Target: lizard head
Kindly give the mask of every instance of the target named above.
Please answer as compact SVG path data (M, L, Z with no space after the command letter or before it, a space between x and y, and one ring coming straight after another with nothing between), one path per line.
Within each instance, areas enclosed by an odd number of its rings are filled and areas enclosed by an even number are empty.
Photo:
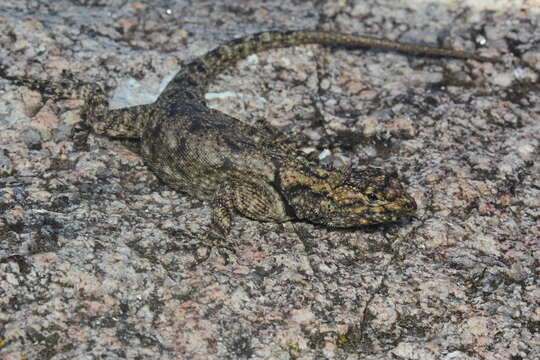
M413 216L416 210L416 201L406 193L396 174L387 173L377 168L367 168L362 170L344 169L330 169L290 164L281 168L279 176L284 197L292 208L298 218L332 227L351 227L392 222L405 218Z

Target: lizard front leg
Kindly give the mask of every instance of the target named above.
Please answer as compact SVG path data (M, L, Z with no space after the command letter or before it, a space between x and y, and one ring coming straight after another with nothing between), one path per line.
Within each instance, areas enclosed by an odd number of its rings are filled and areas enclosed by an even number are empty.
M246 217L260 221L282 222L291 220L293 217L288 210L286 204L276 189L269 184L263 181L240 181L236 179L219 185L215 193L214 197L212 213L212 220L210 232L213 236L217 235L223 238L229 233L232 226L234 210Z

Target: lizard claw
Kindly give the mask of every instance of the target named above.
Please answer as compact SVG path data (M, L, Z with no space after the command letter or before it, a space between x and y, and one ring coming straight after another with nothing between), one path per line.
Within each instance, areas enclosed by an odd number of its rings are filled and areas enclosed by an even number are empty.
M230 260L230 256L229 252L224 250L229 250L235 254L237 253L233 248L229 247L217 247L213 245L211 246L204 244L200 245L195 251L194 258L195 256L195 262L191 266L191 268L195 268L196 266L205 262L210 258L213 249L216 249L218 253L223 259L226 266L231 262Z
M85 124L81 122L80 122L74 126L72 130L72 135L71 137L73 141L76 148L80 148L84 147L87 143L88 137L90 133L90 128Z
M212 250L216 250L218 254L222 257L226 265L230 263L230 254L236 255L236 250L234 246L230 241L226 241L225 236L214 230L208 230L203 235L191 234L187 234L190 237L197 240L197 244L192 244L187 246L194 254L195 262L189 267L194 268L198 265L203 263L209 259L212 254Z
M197 250L197 256L202 247L206 249L206 254L203 261L209 258L211 253L212 249L216 249L219 254L221 255L227 265L229 262L229 253L236 255L236 249L232 245L230 241L226 241L225 237L221 234L210 228L203 237L201 246Z

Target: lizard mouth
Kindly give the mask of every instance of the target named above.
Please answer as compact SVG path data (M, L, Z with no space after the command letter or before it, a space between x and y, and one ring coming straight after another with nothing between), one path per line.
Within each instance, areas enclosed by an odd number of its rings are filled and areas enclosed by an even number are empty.
M407 194L403 194L400 198L390 202L351 207L333 215L332 219L326 218L326 224L338 228L342 228L358 226L375 225L384 223L395 222L415 216L417 208L416 200Z
M405 218L409 218L415 215L417 208L416 201L409 194L403 193L400 198L386 204L377 205L369 207L365 216L366 220L366 224L378 224L388 222L395 222Z

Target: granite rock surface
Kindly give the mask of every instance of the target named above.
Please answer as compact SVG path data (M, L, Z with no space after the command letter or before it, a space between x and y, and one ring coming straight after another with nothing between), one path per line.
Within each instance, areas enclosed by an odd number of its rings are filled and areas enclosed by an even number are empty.
M292 29L328 29L454 48L503 58L503 65L414 56L381 51L305 46L275 50L250 56L218 78L207 97L209 105L251 124L262 120L287 132L305 134L305 151L335 165L371 165L397 170L419 205L418 218L400 223L342 231L300 222L280 224L262 223L238 217L231 237L237 254L212 253L207 262L196 264L192 235L203 232L209 221L209 206L163 185L144 164L132 145L93 135L85 148L75 147L70 133L79 120L78 101L55 100L0 79L0 358L9 359L365 359L540 359L540 88L540 16L532 4L502 8L508 1L468 7L459 2L336 1L332 2L288 1L67 1L3 0L0 6L0 61L9 74L48 79L70 77L98 83L107 89L115 108L151 102L183 63L233 38L265 30Z

